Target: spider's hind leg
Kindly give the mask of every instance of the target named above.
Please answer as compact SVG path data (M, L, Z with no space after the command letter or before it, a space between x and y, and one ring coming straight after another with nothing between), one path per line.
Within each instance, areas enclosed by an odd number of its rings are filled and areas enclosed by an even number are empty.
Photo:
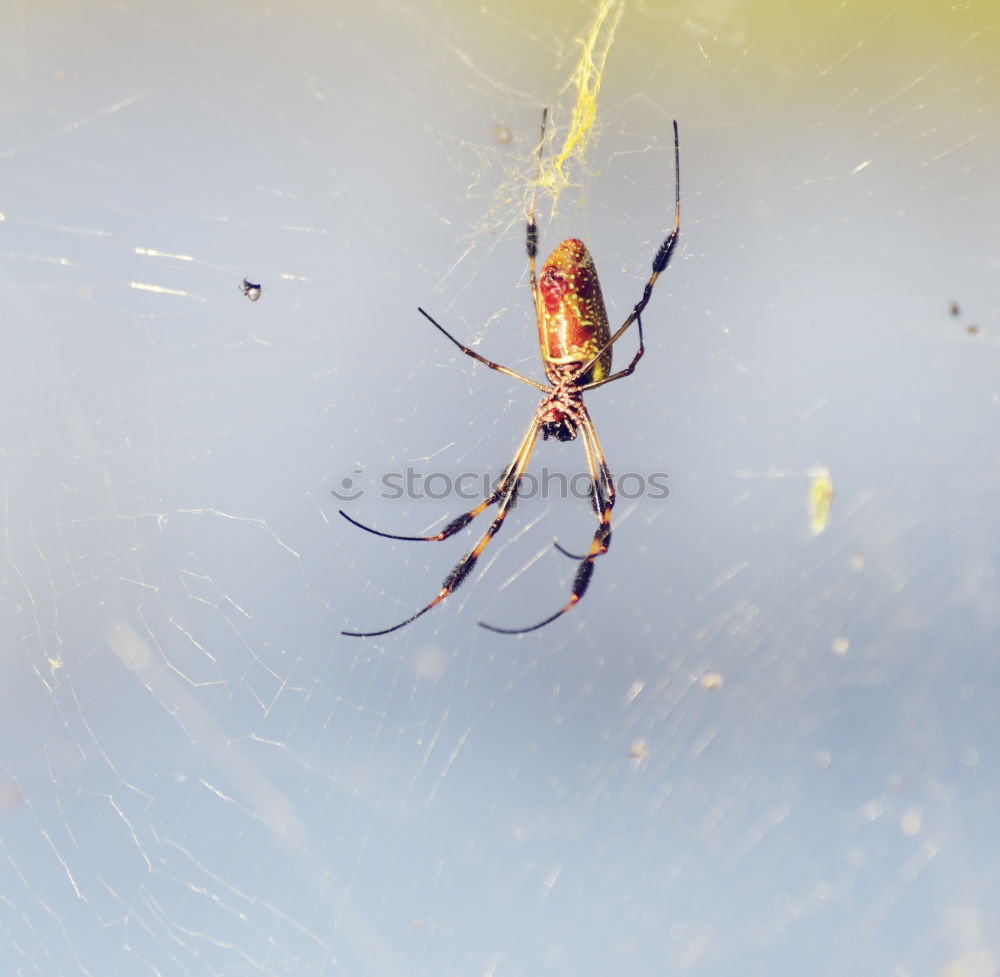
M580 557L555 543L556 549L579 562L570 597L567 603L553 614L534 625L523 628L503 628L480 621L480 626L492 631L505 634L520 634L537 630L554 621L575 606L584 596L591 580L595 560L609 549L611 538L611 515L615 500L615 491L612 478L591 420L584 409L580 422L580 430L582 434L593 486L592 503L598 518L598 522L589 551Z
M507 514L515 503L521 478L529 461L539 434L538 419L534 418L514 457L492 493L475 508L453 520L437 535L429 537L411 537L395 536L371 529L341 512L347 520L373 534L395 539L421 541L435 541L442 540L462 529L489 506L499 501L499 507L495 518L474 548L462 558L445 578L436 597L424 607L403 621L391 627L372 632L342 631L343 635L363 637L379 636L393 632L411 623L445 599L459 587L473 569L484 549L501 528Z

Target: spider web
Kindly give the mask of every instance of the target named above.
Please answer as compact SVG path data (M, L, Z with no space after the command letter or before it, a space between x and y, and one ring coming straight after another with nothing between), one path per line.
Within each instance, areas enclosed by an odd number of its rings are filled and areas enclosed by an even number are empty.
M0 971L21 976L520 974L993 975L1000 960L996 660L1000 623L997 278L1000 20L989 3L486 3L482 4L15 6L5 35L1 298L3 309L2 750L0 768ZM530 418L538 393L470 362L415 313L418 303L487 357L540 377L526 278L524 221L542 105L552 109L547 163L568 143L583 89L596 101L583 146L539 200L542 257L568 235L588 241L615 325L632 308L672 216L672 118L681 124L682 241L644 316L646 355L633 376L587 398L619 485L666 477L670 495L624 492L614 511L614 542L579 606L553 626L516 639L475 626L531 624L566 601L576 567L551 542L579 553L595 530L585 498L525 496L461 589L410 628L378 640L341 637L341 629L386 627L424 605L486 524L439 545L392 543L353 530L336 509L392 533L429 533L476 502L438 491L461 474L498 476ZM570 476L585 470L581 444L539 444L531 472ZM397 499L384 486L408 472L438 480ZM593 56L598 88L572 85L584 54ZM263 289L256 304L239 293L244 275Z

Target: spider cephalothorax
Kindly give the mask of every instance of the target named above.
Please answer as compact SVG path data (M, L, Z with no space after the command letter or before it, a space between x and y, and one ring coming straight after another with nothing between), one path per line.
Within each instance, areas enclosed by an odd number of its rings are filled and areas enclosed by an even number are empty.
M585 410L576 373L580 363L568 363L556 365L548 364L546 371L552 385L547 395L540 404L537 410L537 415L543 439L555 438L561 441L570 441L575 439L579 428L583 421Z
M579 561L569 601L546 619L524 628L502 628L480 622L489 630L512 634L533 631L555 620L578 603L589 585L595 559L607 551L611 537L611 513L615 499L614 484L582 394L631 374L644 351L641 317L660 273L666 268L678 238L680 221L679 141L676 122L674 128L675 197L674 224L657 251L642 296L621 326L611 335L595 264L585 245L579 239L567 238L555 249L536 276L538 230L535 218L535 201L533 193L527 221L527 247L530 283L539 333L539 344L548 386L485 358L457 340L422 309L418 310L462 352L487 366L539 389L544 395L518 448L491 494L474 508L449 522L438 534L426 537L399 536L370 529L341 511L341 515L364 530L391 539L441 541L460 531L487 508L498 503L497 515L473 549L462 558L445 579L436 597L420 610L395 626L372 632L344 631L346 635L367 637L386 634L404 627L448 597L470 573L485 548L498 531L517 498L519 486L539 436L570 442L581 433L591 480L591 503L599 521L587 554L573 557ZM612 347L634 322L638 328L639 347L627 367L611 374ZM540 168L546 115L543 111L539 161Z

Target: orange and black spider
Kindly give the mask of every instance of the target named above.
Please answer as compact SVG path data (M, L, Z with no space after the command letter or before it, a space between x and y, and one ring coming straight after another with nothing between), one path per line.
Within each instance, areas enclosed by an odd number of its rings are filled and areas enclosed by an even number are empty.
M475 547L447 575L436 597L419 611L392 627L370 632L343 631L345 635L368 637L388 634L413 622L455 591L472 571L481 553L500 529L516 497L539 434L566 442L581 434L591 479L592 505L599 521L588 553L577 557L555 544L560 551L580 561L569 601L552 615L526 628L504 628L480 622L482 627L504 634L526 633L544 627L572 608L586 593L597 557L607 552L611 538L611 513L615 500L615 487L592 421L583 400L584 393L632 374L644 351L641 317L657 280L667 266L680 234L679 136L674 122L675 211L673 227L657 250L642 297L619 328L611 335L595 264L583 242L573 237L562 242L544 264L540 276L536 276L537 234L534 191L528 216L526 240L531 291L538 325L540 351L547 381L545 385L489 360L458 341L421 308L419 312L465 354L499 372L539 389L544 395L517 450L492 493L476 507L452 520L436 535L425 537L400 536L369 528L340 510L340 514L355 526L388 539L407 541L442 541L459 532L488 507L498 503L497 515ZM611 374L612 347L633 323L638 324L639 348L626 368ZM543 111L538 164L540 169L546 117Z

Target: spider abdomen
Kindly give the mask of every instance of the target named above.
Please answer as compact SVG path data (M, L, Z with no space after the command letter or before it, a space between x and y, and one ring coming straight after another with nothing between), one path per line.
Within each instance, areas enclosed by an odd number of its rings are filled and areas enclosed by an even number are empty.
M602 292L593 258L581 240L571 238L563 241L553 252L542 267L538 282L538 323L542 357L548 374L550 366L582 365L594 357L609 342L610 334ZM577 384L600 381L610 373L612 352L610 346L589 371L577 378Z

